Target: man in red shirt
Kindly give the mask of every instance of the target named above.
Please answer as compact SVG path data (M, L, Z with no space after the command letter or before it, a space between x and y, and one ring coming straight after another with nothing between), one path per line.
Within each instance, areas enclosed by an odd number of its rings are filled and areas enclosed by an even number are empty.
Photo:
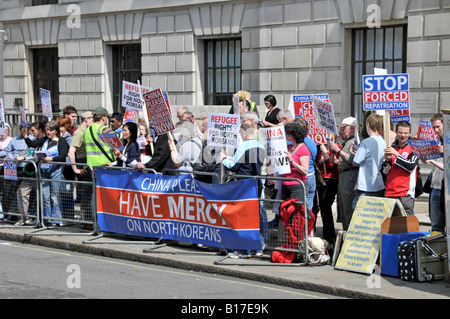
M417 170L419 158L413 153L407 141L411 133L411 124L405 121L402 121L397 124L396 131L396 138L391 147L387 147L385 150L385 162L383 171L387 176L386 182L385 197L394 198L399 199L408 215L414 215L415 190L417 179Z

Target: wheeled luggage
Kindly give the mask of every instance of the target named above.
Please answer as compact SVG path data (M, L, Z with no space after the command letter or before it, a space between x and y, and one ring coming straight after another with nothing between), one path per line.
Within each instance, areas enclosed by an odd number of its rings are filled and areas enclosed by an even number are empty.
M421 237L417 239L407 241L399 243L399 273L402 280L409 281L417 281L421 282L426 281L441 280L445 278L447 253L447 242L445 237L442 233L437 235Z

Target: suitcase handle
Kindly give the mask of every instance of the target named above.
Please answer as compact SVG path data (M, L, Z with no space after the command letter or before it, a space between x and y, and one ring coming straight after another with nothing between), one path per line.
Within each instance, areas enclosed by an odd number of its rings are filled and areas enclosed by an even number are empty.
M437 253L429 246L428 241L425 241L425 240L421 242L422 247L425 253L432 256L433 257L437 259L443 260L447 258L447 254L445 254L441 255Z

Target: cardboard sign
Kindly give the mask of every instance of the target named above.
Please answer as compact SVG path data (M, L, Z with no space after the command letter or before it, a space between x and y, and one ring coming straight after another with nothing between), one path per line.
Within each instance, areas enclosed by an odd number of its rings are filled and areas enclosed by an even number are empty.
M112 148L116 148L120 151L121 151L125 148L124 147L120 139L117 135L117 134L113 132L114 133L106 133L98 134L98 137L107 145L111 146Z
M438 135L435 133L432 127L431 121L424 121L420 120L418 126L418 130L417 137L418 139L429 140L437 140Z
M409 74L389 74L385 75L363 75L363 108L365 111L388 110L401 110L410 108L409 97Z
M324 129L318 126L316 119L316 116L313 105L313 97L316 97L326 102L330 102L328 94L324 93L325 94L308 94L296 95L298 94L291 95L291 99L289 105L289 109L295 118L301 116L306 120L308 124L309 132L308 136L313 139L316 144L321 143L326 143L328 137L330 139L330 134Z
M345 239L335 266L338 269L353 271L368 274L372 274L380 250L381 234L381 227L385 218L393 216L407 216L400 202L396 199L381 198L377 197L361 196L355 208Z
M140 93L144 94L151 91L151 88L139 85L131 82L123 81L122 84L122 106L126 108L126 109L135 110L143 112L143 106L141 101L141 97ZM139 91L140 88L140 92Z
M336 123L335 121L333 105L330 103L320 99L314 96L313 99L313 105L316 116L316 121L318 126L335 135L338 135Z
M51 96L50 91L40 88L40 95L41 99L42 111L43 115L48 118L52 118L52 109Z
M233 148L237 148L238 144L238 140L240 124L240 118L239 114L230 114L212 113L208 113L207 143L209 145L218 147Z
M260 128L259 130L262 142L263 145L266 151L267 161L268 162L267 169L267 175L282 174L287 174L291 172L290 164L287 158L286 159L287 146L285 133L284 126L275 126L277 127Z
M146 105L148 117L152 121L156 134L159 135L170 132L176 128L173 122L170 109L167 104L167 100L164 96L160 89L157 89L143 94L143 97L146 102Z
M433 159L442 158L444 154L439 151L440 145L439 141L435 140L430 141L428 140L407 140L408 145L410 146L414 154L421 158L429 160Z

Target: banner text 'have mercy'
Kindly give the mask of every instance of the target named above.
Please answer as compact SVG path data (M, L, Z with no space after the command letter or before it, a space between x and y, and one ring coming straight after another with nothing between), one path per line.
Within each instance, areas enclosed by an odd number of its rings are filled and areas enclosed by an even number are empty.
M189 175L171 176L107 170L99 170L97 181L97 199L99 226L102 230L145 237L160 238L204 244L217 247L237 248L243 245L250 249L257 249L259 234L258 201L255 181L250 180L227 184L227 189L222 192L218 189L222 185L215 185L213 191L211 185L198 182Z

